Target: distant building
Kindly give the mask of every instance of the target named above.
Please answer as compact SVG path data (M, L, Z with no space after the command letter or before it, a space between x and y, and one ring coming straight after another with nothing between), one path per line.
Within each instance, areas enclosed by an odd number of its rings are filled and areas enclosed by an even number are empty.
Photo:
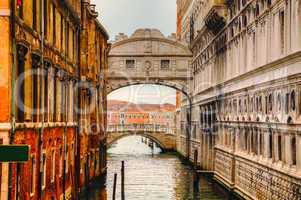
M116 126L124 126L131 125L135 126L144 125L153 125L159 127L163 127L167 129L171 133L173 133L175 126L175 106L171 104L165 104L161 105L157 104L136 104L128 102L122 101L112 100L108 102L108 128Z

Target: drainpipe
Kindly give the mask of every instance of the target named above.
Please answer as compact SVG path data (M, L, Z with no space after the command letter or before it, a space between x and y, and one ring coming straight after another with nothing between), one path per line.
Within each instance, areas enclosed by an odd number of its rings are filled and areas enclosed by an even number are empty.
M80 111L81 97L79 88L73 88L73 90L76 89L77 93L77 104L76 108L77 121L76 138L76 144L75 149L76 147L75 164L75 190L76 200L79 200L80 196L79 197L80 187L80 162L80 118ZM80 29L81 31L80 24L79 27L77 29L77 46L76 44L77 50L76 49L77 56L77 77L79 82L80 80L80 36Z
M68 98L69 100L67 93L67 80L64 80L63 83L64 84L63 87L66 93L65 100L64 111L63 115L65 115L65 123L63 139L64 147L64 159L63 172L64 170L63 177L63 200L67 199L66 198L66 168L67 164L66 166L67 146L67 123L68 123L67 119L67 115L66 110L67 110ZM66 61L67 59L67 54L65 60ZM67 64L67 62L64 63Z
M15 125L15 100L14 96L15 86L15 69L17 56L16 53L16 41L15 28L16 30L15 23L15 0L11 0L10 3L11 14L10 15L10 26L11 32L10 32L12 52L12 56L11 83L11 120L10 118L11 126L9 144L13 144L14 143ZM9 172L8 176L9 180L8 181L8 200L12 199L12 173L13 169L12 167L12 163L9 163Z
M45 5L44 4L44 0L40 0L40 11L41 9L40 15L40 19L41 25L40 23L41 33L41 58L40 79L39 88L40 92L39 105L41 108L40 113L43 108L43 93L42 95L43 88L42 81L44 66L44 54L43 56L44 50L44 39L45 35L44 30L45 29L44 24L44 9ZM43 111L41 117L42 122L41 127L38 128L38 142L39 156L40 160L39 163L40 165L38 181L38 196L40 200L42 196L42 185L43 179L42 181L43 165L43 139L44 120L44 116ZM45 173L44 177L46 175Z
M63 172L63 200L67 199L66 198L66 171L67 163L66 165L67 147L67 122L68 124L67 117L67 107L68 103L67 86L67 81L63 80L63 87L66 93L65 98L65 103L64 107L65 107L63 111L66 112L61 114L65 114L65 123L63 139L64 147L64 155L63 170L64 174ZM69 53L68 51L69 49L67 45L68 45L69 41L69 36L67 37L66 35L65 43L66 47L65 62L65 66L67 66L67 58ZM65 33L69 33L68 32L67 28L70 26L65 26ZM69 12L67 12L67 17L69 17Z

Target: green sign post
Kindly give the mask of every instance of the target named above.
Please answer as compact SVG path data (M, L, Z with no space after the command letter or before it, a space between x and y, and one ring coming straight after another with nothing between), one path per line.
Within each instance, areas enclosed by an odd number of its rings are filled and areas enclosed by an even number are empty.
M0 145L0 162L27 162L29 159L29 146L27 145Z

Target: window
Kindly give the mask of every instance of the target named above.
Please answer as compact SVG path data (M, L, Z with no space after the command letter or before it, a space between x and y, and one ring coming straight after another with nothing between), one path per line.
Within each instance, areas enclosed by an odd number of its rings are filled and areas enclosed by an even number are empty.
M33 103L32 108L33 106L33 122L37 122L37 118L38 102L38 68L39 58L37 56L33 55L32 58L32 67L33 73L32 77L33 91L33 98L32 96Z
M271 130L269 130L269 152L268 152L269 154L269 158L272 158L273 154L273 135Z
M44 24L44 35L47 39L47 34L48 28L47 30L48 26L47 28L48 25L47 20L48 20L47 16L48 16L47 4L47 0L43 0L44 2L44 17L43 15L44 20L43 18Z
M256 4L255 11L255 16L257 17L260 13L260 11L259 4Z
M66 30L66 34L65 39L66 37L66 44L65 42L66 48L65 47L66 50L66 54L69 59L70 54L69 51L69 30L70 32L69 28L69 24L67 21L66 27L67 25Z
M73 61L76 61L76 34L74 30L72 32L72 42L73 40L72 44L73 56Z
M277 99L278 110L280 113L281 109L281 95L279 92Z
M292 111L295 111L296 107L296 102L295 104L296 100L295 102L295 95L296 97L294 89L291 93L291 95L290 99L291 103L290 106Z
M264 140L263 135L261 132L260 135L259 141L260 145L259 154L262 155L263 155L264 144Z
M60 147L59 150L59 163L60 161L59 166L59 172L60 178L62 176L63 172L63 154L62 147Z
M285 113L288 114L289 108L289 95L290 97L289 93L286 93L285 100Z
M42 156L42 169L41 180L42 180L41 182L43 190L46 186L46 153L44 152Z
M273 100L274 102L272 94L269 94L269 111L272 112L273 110Z
M284 52L285 44L285 27L284 10L280 11L279 17L280 19L279 18L280 26L280 34L281 50L281 54L285 53Z
M169 69L170 65L170 60L161 60L161 69Z
M135 60L126 60L126 67L127 69L131 69L135 68Z
M56 8L54 4L52 4L53 8L52 7L52 12L53 26L53 43L55 47L56 44Z
M278 137L277 141L278 139L278 159L280 162L283 158L282 157L282 139L281 135L278 135L277 139Z
M257 130L252 130L251 146L252 152L253 153L257 155L258 153L258 148L257 150L258 145L257 140L258 142L258 135Z
M49 82L48 77L48 68L47 68L43 71L45 72L44 77L44 121L47 122L48 120L48 99L49 101L48 96L48 80ZM49 63L45 64L48 65L48 64Z
M64 80L61 80L60 83L61 94L60 97L60 121L62 122L66 121L64 120L65 108L65 102L66 98L65 94L66 96L65 89Z
M69 148L67 144L66 149L65 157L66 155L65 164L66 168L65 173L67 174L69 170Z
M53 77L53 98L52 96L53 100L53 122L56 122L57 120L57 108L58 110L57 105L57 86L58 82L57 81L56 72L54 72Z
M247 151L248 151L248 132L249 134L248 130L245 130L244 135L244 150Z
M37 28L37 0L32 0L32 15L33 19L32 24L33 22L32 26L34 31L35 30L36 32Z
M16 99L17 99L17 111L16 115L17 119L17 122L24 122L24 120L25 114L24 116L25 109L25 105L24 107L25 101L24 103L25 97L25 86L26 78L25 80L19 83L20 84L19 87L18 95ZM25 68L25 64L26 56L28 49L21 45L18 45L17 49L18 55L17 68L16 79L17 79L22 75L23 75Z
M291 153L292 161L292 165L296 165L297 161L296 160L296 138L294 135L291 139Z
M60 27L61 25L60 30L60 43L61 51L64 51L64 19L62 14L61 16L61 22Z
M31 158L31 177L30 192L32 194L34 194L35 190L35 174L36 176L35 172L36 164L35 158L33 155Z
M51 171L51 182L54 182L55 180L55 167L56 169L55 162L56 158L55 157L55 150L52 150L52 156L51 154L52 158L52 164L51 168L52 166Z

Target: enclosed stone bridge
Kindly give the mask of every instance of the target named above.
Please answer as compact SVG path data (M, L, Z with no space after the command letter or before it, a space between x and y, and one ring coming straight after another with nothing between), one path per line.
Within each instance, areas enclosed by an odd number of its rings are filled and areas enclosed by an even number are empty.
M150 124L146 124L144 125L109 125L107 129L107 144L108 148L117 141L122 138L135 135L142 136L151 140L158 144L163 151L175 151L176 149L176 135L174 134L174 130L166 127L167 126L161 126Z
M137 29L130 38L123 34L116 37L116 41L113 44L109 53L109 74L108 79L109 83L107 89L108 93L123 87L141 84L149 84L162 85L173 88L187 95L188 93L188 87L187 89L188 82L191 78L190 67L190 63L192 55L190 51L186 45L177 41L176 40L175 36L165 37L158 29Z

